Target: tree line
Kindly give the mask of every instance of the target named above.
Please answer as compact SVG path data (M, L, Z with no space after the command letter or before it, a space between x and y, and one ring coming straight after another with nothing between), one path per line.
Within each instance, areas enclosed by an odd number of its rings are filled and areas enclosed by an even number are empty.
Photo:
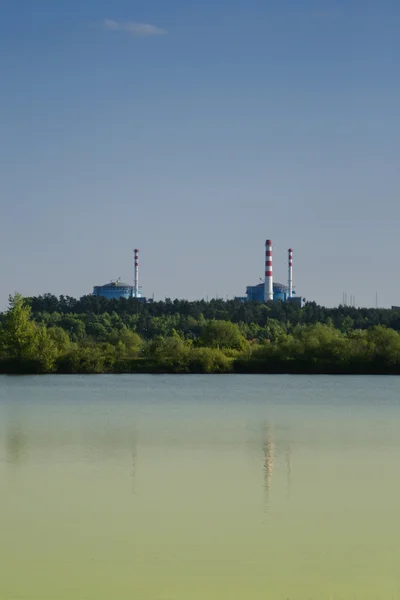
M49 294L34 298L25 298L18 294L10 297L8 310L0 315L0 372L10 374L33 373L245 373L377 373L400 374L400 309L359 309L341 306L332 310L309 302L302 308L281 302L257 303L218 300L190 302L184 300L144 303L136 299L109 300L97 297L86 296L78 300L62 296L58 298Z
M313 302L307 302L303 308L291 303L277 302L262 303L256 302L243 302L239 300L226 300L219 299L191 301L177 299L146 303L134 298L109 300L105 298L88 295L77 299L67 296L57 297L49 293L41 296L25 299L35 317L42 314L79 315L118 315L124 322L135 316L135 324L140 333L145 334L150 320L154 317L179 317L182 323L184 319L226 320L235 323L255 324L264 327L269 319L274 319L281 323L290 323L291 325L324 323L331 324L340 329L344 328L365 329L375 325L382 325L400 331L400 308L385 309L342 306L331 308L322 307Z

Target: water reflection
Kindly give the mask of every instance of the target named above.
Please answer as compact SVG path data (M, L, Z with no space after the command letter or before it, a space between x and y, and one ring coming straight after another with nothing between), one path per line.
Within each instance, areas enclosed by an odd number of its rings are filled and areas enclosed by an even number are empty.
M264 480L264 484L265 504L267 508L269 503L269 502L273 471L274 471L276 454L276 447L272 427L268 426L264 433L263 450L263 460Z
M152 424L145 427L135 419L135 424L130 424L127 418L118 423L107 420L100 419L93 422L82 419L71 423L68 419L56 418L48 419L43 413L43 420L37 419L33 420L32 415L15 412L12 408L5 420L4 450L6 463L12 468L18 467L22 462L33 457L41 462L57 460L67 460L71 453L79 452L80 460L90 464L99 463L106 460L119 467L123 465L127 476L130 480L131 493L136 493L138 461L138 451L139 439L136 431L141 429L141 442L145 447L152 446L161 448L171 444L170 432L164 429L150 435ZM286 489L289 496L292 474L292 449L278 433L272 423L263 422L258 435L253 433L244 437L242 443L235 438L224 438L223 429L214 431L212 438L207 424L197 426L195 432L196 446L212 449L213 444L233 444L244 453L260 452L260 441L262 457L260 483L263 487L264 509L269 510L272 488L279 457L286 474ZM193 438L191 430L181 429L172 442L174 446L186 448Z
M28 438L26 434L21 427L15 426L11 426L6 432L5 442L6 458L7 462L14 465L18 465L26 454L28 447Z
M276 434L273 426L269 424L264 424L262 428L262 445L261 449L262 455L263 484L264 490L265 508L268 508L274 476L278 463L286 470L286 494L289 498L292 484L292 447L290 443L286 441Z
M136 476L137 460L137 450L136 443L133 447L132 454L132 460L131 479L132 493L136 492L135 491L135 480Z
M0 583L0 598L85 598L89 600L171 598L194 600L285 598L362 598L368 600L399 597L395 564L398 551L397 523L399 488L395 474L400 454L400 406L397 386L392 411L382 417L382 426L376 428L375 411L371 414L360 404L372 383L357 379L335 379L335 396L323 399L327 402L340 395L343 406L348 402L349 386L355 386L360 399L356 409L338 406L333 428L331 411L309 405L309 397L321 394L317 377L304 390L305 379L269 379L268 391L263 378L193 378L139 378L132 383L129 393L123 388L118 401L118 387L125 378L96 378L105 388L103 401L85 385L88 379L59 378L60 398L43 401L40 392L21 390L21 402L0 401L0 563L3 567ZM274 406L273 382L289 386L286 399L283 390ZM69 390L70 381L83 387L78 401ZM233 392L228 401L220 400L221 383ZM203 391L202 401L192 400L187 387ZM371 470L375 472L377 484L371 487ZM42 378L43 389L51 379ZM265 405L258 399L265 394Z
M289 443L286 447L285 454L285 459L287 478L287 495L289 498L291 489L292 481L292 449L290 444Z
M32 453L42 461L53 460L57 454L64 457L74 449L81 448L85 450L79 455L90 463L105 460L114 460L115 464L121 464L121 454L125 456L130 465L131 491L135 492L135 483L138 465L138 437L134 426L130 427L127 423L121 423L120 428L103 423L101 427L76 427L69 427L67 423L59 421L47 426L37 421L34 425L28 418L24 425L22 415L11 414L5 424L5 461L11 467L17 466ZM287 495L291 487L292 469L292 451L290 445L283 443L276 433L273 425L265 422L261 427L262 479L265 507L269 506L272 486L278 458L281 455L287 476ZM182 431L180 436L174 439L174 445L187 447L187 432ZM142 436L142 442L146 445L161 444L166 441L157 437L151 438ZM200 430L201 446L208 447L211 443L207 436L208 430ZM255 450L253 436L247 439L251 446L244 445L242 449L244 453ZM233 442L226 440L227 445Z
M80 457L80 461L90 463L100 462L104 460L112 461L116 465L124 464L120 457L125 455L132 466L131 478L133 483L136 474L137 434L135 426L125 422L113 425L99 421L94 423L76 419L71 423L67 418L48 419L48 415L44 412L41 418L32 419L32 414L20 410L10 406L2 423L4 431L0 431L0 459L13 470L29 460L44 462L63 461L70 461L72 455Z

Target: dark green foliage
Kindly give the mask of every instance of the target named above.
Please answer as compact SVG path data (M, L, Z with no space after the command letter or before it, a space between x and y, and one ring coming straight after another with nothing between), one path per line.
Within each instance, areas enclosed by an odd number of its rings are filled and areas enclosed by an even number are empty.
M0 316L0 373L135 373L142 372L165 373L225 373L234 372L275 373L381 373L400 374L400 310L341 308L328 309L309 302L302 308L288 303L276 302L267 304L217 300L192 302L178 300L144 304L134 299L108 300L98 297L86 296L78 300L68 297L57 298L49 294L36 298L24 299L18 294L10 299L10 310Z
M211 373L230 373L233 369L233 360L220 350L215 348L204 348L193 348L189 356L189 372L194 373L204 374Z
M203 328L202 333L198 340L198 344L205 347L223 349L245 350L246 345L246 340L243 336L238 325L229 321L219 320L210 320Z
M195 330L198 335L198 324L205 320L223 320L235 323L250 324L265 327L268 321L272 319L284 326L288 324L292 327L298 324L312 325L317 323L330 324L343 331L350 329L367 329L376 325L383 325L400 332L400 309L359 308L340 306L336 308L327 308L319 306L313 302L308 302L303 309L289 303L275 302L266 304L254 302L246 303L235 300L226 301L215 298L209 302L202 300L191 302L184 300L168 300L164 302L142 303L135 299L108 300L100 297L85 296L78 300L62 296L58 298L49 294L27 299L36 320L42 320L45 312L56 320L64 319L69 316L87 323L96 316L102 324L106 315L118 319L127 326L135 325L136 332L145 337L156 335L170 335L172 328L187 332ZM63 321L62 327L66 329L68 321Z

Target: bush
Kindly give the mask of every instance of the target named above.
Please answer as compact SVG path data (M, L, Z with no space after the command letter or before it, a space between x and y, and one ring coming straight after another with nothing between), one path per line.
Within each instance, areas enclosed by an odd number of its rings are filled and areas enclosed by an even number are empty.
M221 350L212 348L192 348L189 358L189 371L193 373L228 373L232 371L232 360L224 354Z

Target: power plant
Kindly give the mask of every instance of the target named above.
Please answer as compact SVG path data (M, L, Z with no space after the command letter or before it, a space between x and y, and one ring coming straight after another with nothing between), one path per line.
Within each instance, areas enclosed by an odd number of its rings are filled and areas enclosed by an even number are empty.
M273 248L271 239L267 239L265 243L265 277L263 282L256 285L246 287L246 297L237 297L236 299L244 301L254 301L258 302L279 301L295 303L302 306L303 302L303 298L295 295L296 293L293 288L293 251L291 247L288 251L288 284L286 285L274 281L273 276Z
M288 281L287 285L282 284L274 281L273 276L273 247L271 239L267 239L265 243L265 276L261 283L246 287L246 296L242 297L237 297L234 299L246 302L254 301L262 303L272 301L292 302L302 307L304 299L296 294L293 288L293 250L289 247L288 254ZM114 280L101 286L95 286L93 289L93 295L110 299L118 299L122 298L126 299L135 298L145 303L153 301L142 296L142 289L139 283L139 249L135 248L134 253L133 285L121 282L120 279Z
M93 295L110 299L118 299L125 298L123 299L135 298L143 302L151 302L142 296L142 290L139 284L139 249L134 249L134 271L133 286L129 284L120 281L120 279L114 280L101 286L95 286L93 289Z

